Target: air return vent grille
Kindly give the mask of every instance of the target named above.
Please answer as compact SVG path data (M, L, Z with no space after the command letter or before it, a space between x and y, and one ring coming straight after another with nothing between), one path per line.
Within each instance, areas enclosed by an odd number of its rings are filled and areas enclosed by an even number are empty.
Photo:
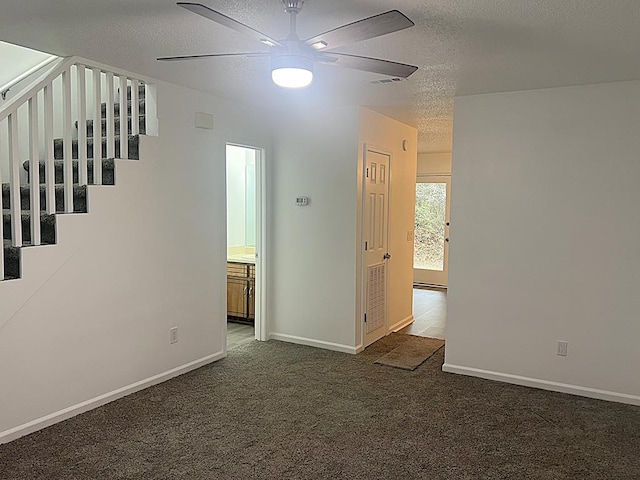
M385 313L386 307L385 302L386 280L386 263L381 263L372 265L367 268L367 300L366 305L367 311L366 334L370 333L379 328L384 326L385 322Z
M374 84L386 84L400 82L401 82L407 79L397 78L389 78L378 80L372 81L369 83Z

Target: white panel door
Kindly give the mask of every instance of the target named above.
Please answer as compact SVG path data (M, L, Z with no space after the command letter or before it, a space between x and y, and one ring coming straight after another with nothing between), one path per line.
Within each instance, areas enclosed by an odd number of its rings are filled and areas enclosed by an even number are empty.
M364 254L363 254L365 299L363 324L364 346L371 344L388 333L387 318L387 290L388 268L387 264L390 257L388 250L389 200L389 188L390 156L366 149L365 154L364 203Z
M417 178L416 189L415 232L414 237L414 283L446 286L448 281L449 222L450 190L450 176L422 176Z

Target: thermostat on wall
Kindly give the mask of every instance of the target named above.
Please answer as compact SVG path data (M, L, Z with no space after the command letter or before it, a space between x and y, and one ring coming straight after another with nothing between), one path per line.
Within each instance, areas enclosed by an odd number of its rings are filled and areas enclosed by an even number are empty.
M296 197L296 205L299 206L307 206L309 203L309 199L308 197L300 196L298 197Z

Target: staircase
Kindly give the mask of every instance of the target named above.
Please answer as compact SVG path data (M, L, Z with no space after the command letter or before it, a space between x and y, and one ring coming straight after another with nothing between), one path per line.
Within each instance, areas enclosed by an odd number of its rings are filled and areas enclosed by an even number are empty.
M92 94L95 112L100 111L100 118L86 119L86 100L72 99L68 89L64 102L78 102L78 109L83 112L72 124L69 120L70 105L66 109L64 120L67 125L64 138L49 139L49 146L36 162L30 161L16 162L19 157L9 153L9 162L14 162L10 177L11 182L2 183L2 212L3 260L0 281L16 280L26 273L21 271L21 248L33 246L34 221L39 223L38 245L51 245L56 243L56 216L63 214L87 213L88 185L115 185L116 175L114 158L121 158L123 152L129 160L139 160L139 134L146 134L147 114L145 91L145 84L133 79L106 71L101 67L94 67L94 85L99 85L106 93ZM73 66L82 65L74 70L78 75L77 85L84 81L85 69L92 68L76 62ZM127 85L127 99L116 99L120 92L118 86ZM100 122L100 140L94 136L94 123ZM32 178L32 170L37 164L39 185ZM21 230L15 240L14 229L20 230L15 218L19 214ZM40 138L47 138L46 126L40 126ZM68 83L72 71L68 66L63 71ZM79 89L75 96L86 96L85 88ZM36 100L36 113L29 112L30 120L38 117ZM11 203L18 198L20 205L19 210ZM65 139L71 139L71 149L66 148ZM94 149L95 141L101 142L101 146ZM32 145L30 152L41 150ZM53 93L53 81L47 83ZM120 115L120 109L126 109L126 115ZM45 109L44 117L53 116ZM80 175L84 166L87 175ZM19 169L23 169L21 175L14 172ZM33 94L28 102L31 109ZM93 159L96 153L100 154L98 160ZM50 122L48 132L54 130ZM120 145L125 137L127 145ZM39 192L35 196L31 189L35 189ZM85 141L87 148L80 148ZM11 125L8 136L11 141ZM18 186L17 178L23 179ZM48 202L56 204L49 208ZM101 101L105 95L108 101ZM11 123L11 113L7 117Z

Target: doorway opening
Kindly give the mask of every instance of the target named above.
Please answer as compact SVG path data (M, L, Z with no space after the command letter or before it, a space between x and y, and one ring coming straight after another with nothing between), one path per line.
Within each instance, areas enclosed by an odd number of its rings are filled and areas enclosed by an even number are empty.
M446 288L448 276L449 228L449 213L451 177L447 175L425 175L417 177L416 189L415 225L414 242L414 285Z
M450 194L451 188L451 175L431 174L419 174L416 181L416 194L414 244L414 258L413 323L400 332L421 336L444 339L447 313L447 292L448 274Z
M231 349L252 341L265 339L263 311L264 287L264 265L262 252L264 251L263 212L264 179L263 150L258 148L228 143L226 147L226 189L227 213L227 350Z

